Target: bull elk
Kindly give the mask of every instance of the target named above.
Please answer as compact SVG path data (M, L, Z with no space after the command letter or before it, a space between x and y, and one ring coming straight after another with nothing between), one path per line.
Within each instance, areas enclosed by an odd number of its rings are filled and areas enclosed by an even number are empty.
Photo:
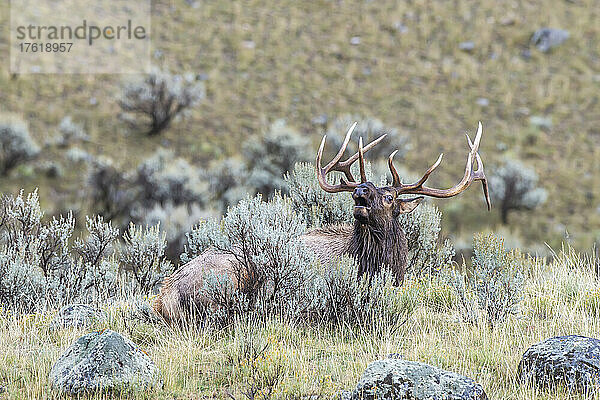
M357 123L353 123L348 131L341 147L332 160L323 167L321 161L327 136L323 136L316 158L316 176L321 188L328 193L350 192L354 201L353 215L355 220L353 225L337 225L312 230L300 237L308 249L324 264L343 255L350 255L358 264L358 277L367 274L376 274L383 268L390 268L397 284L402 284L406 267L408 247L406 238L398 220L399 215L413 211L425 197L446 198L455 196L467 189L474 181L481 181L488 210L491 206L483 164L478 151L482 133L482 127L480 122L474 141L466 134L469 147L464 176L458 184L448 189L428 188L425 184L431 173L441 164L443 153L418 181L407 185L402 182L393 162L396 150L389 156L388 163L392 178L392 185L378 188L366 179L364 154L383 140L385 134L363 147L362 137L359 139L358 152L345 160L341 161ZM252 284L251 282L236 282L235 266L236 260L232 255L222 254L210 248L186 264L165 280L154 305L154 310L168 320L180 317L183 309L205 302L200 293L205 275L211 270L217 274L227 274L236 286ZM332 172L338 172L343 174L338 184L329 183L327 176ZM359 160L360 183L351 174L351 166ZM404 198L403 195L418 195L411 198Z

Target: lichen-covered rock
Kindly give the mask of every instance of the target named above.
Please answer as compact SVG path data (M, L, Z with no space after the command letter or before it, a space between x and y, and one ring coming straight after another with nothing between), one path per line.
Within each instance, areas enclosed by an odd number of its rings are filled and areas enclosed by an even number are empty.
M96 322L101 322L106 319L105 315L99 310L86 304L71 304L61 308L50 324L50 328L54 330L64 328L84 328L90 326Z
M521 380L538 386L549 387L561 384L572 390L594 392L600 390L600 340L593 338L574 335L556 337L545 340L530 347L523 355L518 368L518 375Z
M63 353L53 366L50 373L51 387L72 395L99 390L116 391L142 390L162 386L158 370L150 358L132 342L116 332L109 330L95 332L82 336Z
M568 39L570 35L569 32L561 29L549 28L542 28L536 31L535 31L531 38L531 43L536 46L537 49L545 53L558 46Z
M371 363L366 369L351 396L351 400L378 400L382 399L407 400L488 400L482 387L470 378L423 363L398 359L389 358Z

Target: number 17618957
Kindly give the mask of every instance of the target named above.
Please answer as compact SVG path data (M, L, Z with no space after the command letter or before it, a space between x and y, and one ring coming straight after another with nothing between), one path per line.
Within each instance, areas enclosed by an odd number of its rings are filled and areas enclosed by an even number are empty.
M73 42L58 42L54 43L32 42L19 42L19 48L22 53L69 53L73 45Z

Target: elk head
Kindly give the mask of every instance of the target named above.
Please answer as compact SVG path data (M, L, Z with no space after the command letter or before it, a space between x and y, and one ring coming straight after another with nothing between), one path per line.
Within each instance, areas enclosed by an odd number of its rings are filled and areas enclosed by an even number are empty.
M403 184L392 162L397 150L389 156L388 162L393 180L391 186L377 187L372 183L366 180L364 154L384 139L385 134L363 147L362 138L360 138L358 152L344 161L340 161L350 140L351 135L357 124L356 121L348 131L340 149L334 158L324 168L320 165L326 137L323 137L316 159L317 178L321 188L329 193L344 192L351 192L355 203L354 210L354 217L358 223L375 227L386 225L390 221L395 220L400 214L411 212L425 196L440 198L446 198L456 196L468 188L473 181L481 181L488 209L491 207L487 185L482 163L478 150L482 133L482 127L480 122L474 142L466 134L470 150L467 159L464 176L460 182L450 189L441 189L431 188L424 185L429 176L441 163L443 152L437 160L416 183L408 184ZM329 184L325 176L332 171L337 171L344 174L339 184ZM356 181L350 171L351 164L359 160L360 182ZM420 196L407 199L401 196L411 194Z
M355 203L353 212L355 221L352 237L348 243L347 252L352 255L359 265L358 272L359 279L365 272L372 276L385 266L393 272L397 285L403 281L406 267L408 249L406 237L397 218L400 214L412 212L425 196L444 198L456 196L470 186L472 182L478 180L482 182L485 199L490 210L490 203L486 178L484 174L482 161L478 153L482 130L480 122L474 142L466 135L470 149L463 178L458 184L448 189L431 188L424 185L429 176L439 165L442 159L442 154L417 182L410 184L403 184L393 164L393 158L397 151L391 154L388 161L393 181L390 186L378 187L366 179L364 154L380 142L386 135L380 137L363 147L362 138L359 139L358 152L344 161L340 161L346 149L353 131L358 123L354 123L348 131L340 149L331 162L322 168L321 160L326 138L323 137L316 159L317 179L322 189L329 193L344 192L351 192ZM344 174L339 184L330 184L325 176L334 170ZM351 166L357 159L359 163L360 182L356 182L350 171ZM410 194L419 196L406 199L402 196Z

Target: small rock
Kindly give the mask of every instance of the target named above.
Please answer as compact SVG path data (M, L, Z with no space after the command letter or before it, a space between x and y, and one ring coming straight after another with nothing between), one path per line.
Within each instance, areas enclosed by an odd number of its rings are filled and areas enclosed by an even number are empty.
M256 45L254 41L250 40L246 40L242 42L242 46L247 49L255 49Z
M162 387L162 382L159 377L159 371L150 358L132 342L113 330L105 330L100 332L95 332L82 336L65 351L52 367L49 378L53 388L70 395L76 395L100 390L105 391L114 391L143 390Z
M73 304L62 307L51 322L50 327L52 330L64 328L84 328L89 326L96 322L101 322L106 319L104 314L100 311L86 304Z
M326 125L328 121L328 117L327 114L321 114L311 119L311 123L315 125Z
M545 340L530 347L523 355L518 367L517 375L523 382L529 382L542 387L551 387L559 384L564 385L570 390L592 393L600 390L600 340L576 335L554 337Z
M548 130L552 128L553 122L552 124L552 119L551 117L547 117L535 115L529 118L529 124L533 126L539 128Z
M443 370L430 365L418 362L389 358L371 363L366 369L349 399L356 400L373 400L377 399L414 400L436 399L459 400L465 399L472 400L487 400L487 396L482 387L471 379L453 372ZM342 392L337 397L347 399Z
M84 150L78 147L74 147L66 151L66 158L70 161L76 163L88 161L90 161L92 157Z
M350 44L353 45L359 45L361 42L361 38L359 36L355 36L350 39Z
M474 50L475 46L474 42L470 41L466 41L459 44L459 49L466 52L470 52Z
M568 39L570 35L568 31L560 29L548 28L542 28L534 32L530 40L531 44L535 45L537 49L545 53L558 46Z
M499 151L506 151L508 149L508 145L506 143L502 142L497 142L496 145L496 149Z
M507 26L514 25L516 21L514 17L512 16L506 16L502 18L501 17L500 24L503 26Z
M476 103L480 106L485 107L489 106L489 100L486 98L478 98L476 101Z
M401 22L398 21L393 24L394 29L398 32L402 34L408 32L408 27Z

